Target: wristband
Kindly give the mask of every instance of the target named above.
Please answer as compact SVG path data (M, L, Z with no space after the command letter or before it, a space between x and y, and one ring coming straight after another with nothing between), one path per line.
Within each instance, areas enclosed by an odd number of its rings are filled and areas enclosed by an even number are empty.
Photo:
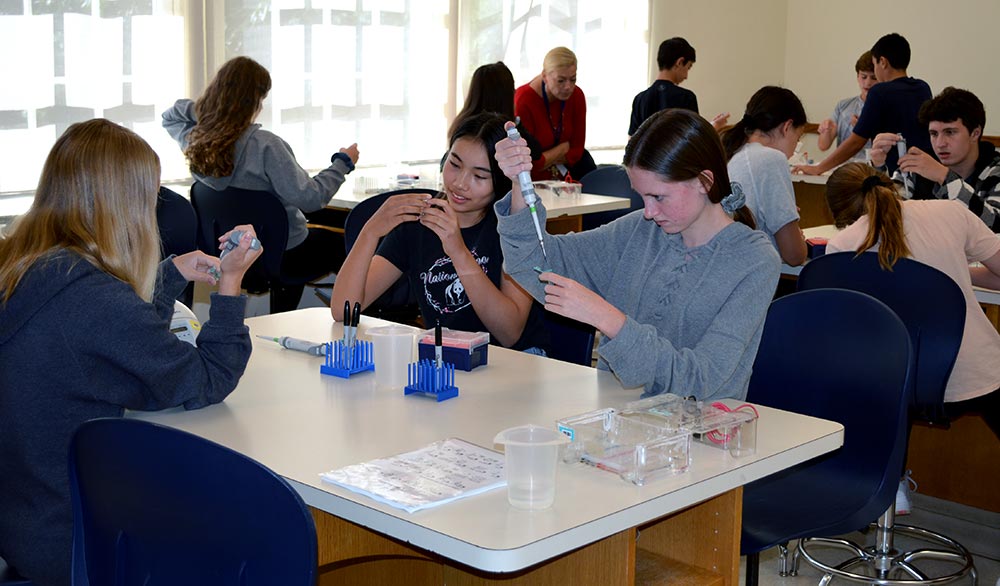
M346 164L348 168L346 173L349 173L355 169L355 164L347 154L342 152L337 152L331 156L331 164L335 163L337 160L341 160Z

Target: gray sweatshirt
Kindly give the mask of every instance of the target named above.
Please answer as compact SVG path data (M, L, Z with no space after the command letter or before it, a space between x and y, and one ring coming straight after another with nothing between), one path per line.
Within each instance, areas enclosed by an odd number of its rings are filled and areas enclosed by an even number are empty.
M345 175L354 168L339 157L327 168L312 177L298 164L290 146L278 136L261 128L259 124L252 124L237 141L234 174L223 177L202 176L195 174L195 178L213 189L221 191L229 187L272 192L282 201L288 216L289 228L288 249L298 246L306 239L308 232L304 212L313 212L321 209L328 204L345 180ZM182 99L162 114L162 125L184 150L188 147L187 137L196 124L193 100Z
M628 317L618 336L603 339L598 348L600 368L612 370L625 387L644 386L644 397L667 392L704 399L745 398L768 307L776 288L781 261L765 235L737 222L726 227L706 244L688 250L679 234L666 234L638 210L597 229L557 236L545 235L548 266L544 262L529 210L510 215L510 194L495 204L506 271L540 302L544 300L544 285L531 267L538 266L575 280L600 295ZM544 208L538 205L544 224Z

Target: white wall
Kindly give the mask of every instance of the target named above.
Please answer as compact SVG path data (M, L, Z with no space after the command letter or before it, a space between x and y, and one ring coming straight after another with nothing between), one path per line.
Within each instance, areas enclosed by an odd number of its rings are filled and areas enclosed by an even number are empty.
M748 99L762 85L782 83L785 69L787 0L754 0L750 2L727 0L702 0L695 2L680 0L651 0L650 37L650 77L646 80L637 80L636 94L647 86L657 74L656 51L661 41L674 36L685 37L697 52L697 61L684 85L696 93L702 115L708 118L726 110L733 115L732 122L740 117Z

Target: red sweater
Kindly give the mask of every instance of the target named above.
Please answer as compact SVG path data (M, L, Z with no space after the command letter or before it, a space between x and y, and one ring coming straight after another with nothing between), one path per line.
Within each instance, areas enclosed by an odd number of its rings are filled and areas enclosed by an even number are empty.
M583 92L578 85L565 104L565 110L561 109L564 102L550 99L548 116L546 116L545 104L542 97L527 84L517 88L515 95L515 114L519 116L525 129L540 142L543 151L557 146L554 129L558 128L561 114L563 127L560 142L569 142L570 146L566 158L569 165L575 164L581 157L584 151L586 127L586 100ZM550 173L545 170L549 165L544 156L533 162L532 179L539 180L551 179Z

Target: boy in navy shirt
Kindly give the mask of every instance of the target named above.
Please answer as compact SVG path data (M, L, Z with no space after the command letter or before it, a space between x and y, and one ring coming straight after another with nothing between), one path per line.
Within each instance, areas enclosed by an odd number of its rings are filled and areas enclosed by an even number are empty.
M838 166L857 154L867 142L880 133L894 133L902 135L906 140L908 146L915 146L926 152L931 150L927 126L919 124L918 113L923 103L931 98L931 90L926 82L909 76L906 71L910 60L910 47L905 38L895 32L880 38L871 49L873 65L878 83L870 89L859 119L850 136L839 145L837 149L821 162L815 165L796 166L793 171L813 175L821 174ZM889 172L894 171L898 165L898 156L896 152L889 152L886 162Z

